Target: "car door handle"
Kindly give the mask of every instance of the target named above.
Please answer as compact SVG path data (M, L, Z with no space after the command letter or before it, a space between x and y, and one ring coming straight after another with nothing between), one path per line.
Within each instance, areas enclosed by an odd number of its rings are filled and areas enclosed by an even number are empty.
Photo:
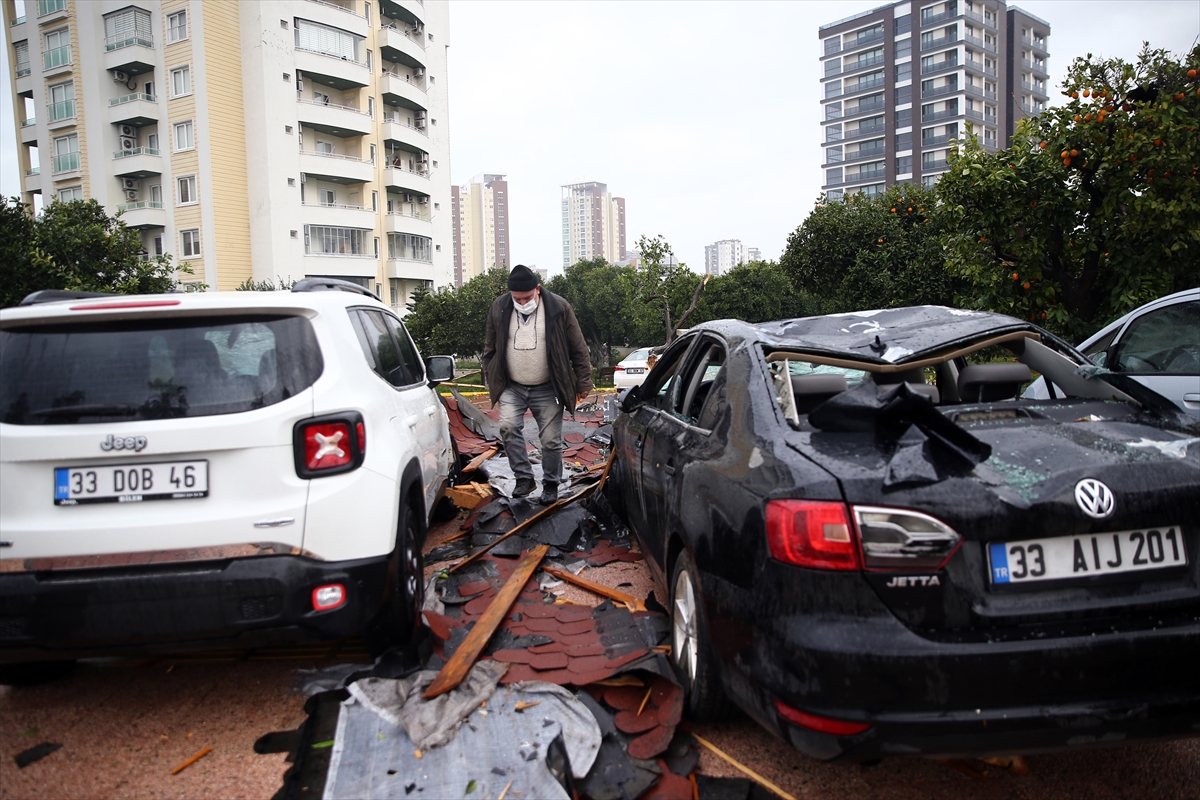
M1186 393L1182 396L1185 403L1200 403L1200 393Z
M410 415L404 419L404 424L410 427L414 427L419 424L421 420L421 415L414 414Z
M676 472L675 468L671 462L667 462L667 464L663 468L665 473L673 476Z

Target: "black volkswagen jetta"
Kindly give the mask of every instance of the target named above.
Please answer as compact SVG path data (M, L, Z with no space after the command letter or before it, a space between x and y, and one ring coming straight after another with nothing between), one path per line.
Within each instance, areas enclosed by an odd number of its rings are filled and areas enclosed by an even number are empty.
M701 718L718 713L727 698L802 751L819 759L865 761L888 755L1022 753L1200 734L1200 425L1142 385L1093 365L1069 345L1037 327L1003 315L920 306L756 324L722 321L701 325L668 347L643 385L626 394L614 433L616 453L610 496L638 536L656 579L670 590L674 657L685 679L690 713ZM1017 398L1035 370L1067 394L1034 402Z

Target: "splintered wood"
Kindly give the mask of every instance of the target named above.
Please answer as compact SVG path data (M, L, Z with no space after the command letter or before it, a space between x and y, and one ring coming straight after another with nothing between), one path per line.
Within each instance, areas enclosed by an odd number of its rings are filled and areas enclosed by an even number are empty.
M488 484L473 483L447 488L446 494L456 506L469 510L473 509L487 498L492 496L492 490Z
M542 569L554 577L612 600L625 606L632 612L647 610L643 601L631 595L612 588L575 575L569 572L552 567L547 566Z

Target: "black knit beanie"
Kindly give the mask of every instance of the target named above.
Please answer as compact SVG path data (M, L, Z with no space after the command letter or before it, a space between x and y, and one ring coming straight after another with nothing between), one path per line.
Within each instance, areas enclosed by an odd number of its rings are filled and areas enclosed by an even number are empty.
M519 264L513 268L508 277L508 287L510 290L522 292L534 290L539 284L538 275L526 266Z

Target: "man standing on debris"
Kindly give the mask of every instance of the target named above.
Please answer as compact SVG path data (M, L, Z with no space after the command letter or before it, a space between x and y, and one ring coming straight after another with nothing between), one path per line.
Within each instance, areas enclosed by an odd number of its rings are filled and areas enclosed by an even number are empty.
M517 482L512 496L525 497L536 488L523 434L525 411L530 410L537 423L542 451L543 491L539 503L550 504L558 500L558 485L562 478L562 423L564 410L571 412L592 391L591 368L588 349L571 304L540 286L537 274L524 265L515 265L508 278L509 292L496 298L488 313L482 371L493 406L499 403L501 437Z

